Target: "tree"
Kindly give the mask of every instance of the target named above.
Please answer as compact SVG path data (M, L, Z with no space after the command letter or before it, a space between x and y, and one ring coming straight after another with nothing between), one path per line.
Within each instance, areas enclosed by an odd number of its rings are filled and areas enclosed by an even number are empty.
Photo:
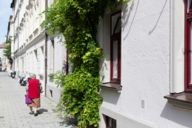
M8 58L9 59L9 63L12 64L11 53L11 40L9 39L7 40L6 40L5 44L5 48L3 52L4 52L4 56Z

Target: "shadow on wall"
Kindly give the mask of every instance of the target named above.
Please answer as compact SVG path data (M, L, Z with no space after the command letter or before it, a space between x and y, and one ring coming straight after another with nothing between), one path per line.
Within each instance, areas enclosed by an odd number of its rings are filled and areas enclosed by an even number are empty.
M118 91L114 89L105 87L102 87L101 92L102 98L103 96L103 101L106 102L116 105L118 101L120 94L119 92L118 94Z
M131 31L134 24L135 19L137 15L140 3L141 2L143 1L138 0L136 1L132 1L132 2L128 8L128 6L124 6L123 9L122 20L123 20L122 25L122 30L128 29L126 30L128 30L123 39L126 39L129 35ZM162 6L161 10L158 11L160 11L159 13L159 17L158 15L157 19L153 19L155 20L153 25L151 29L150 31L149 29L148 35L150 35L154 32L157 27L159 23L163 13L164 13L166 6L168 2L167 1L169 0L164 0L164 4ZM129 23L128 28L126 28L128 23Z
M169 103L166 103L166 104L161 114L161 117L165 118L178 124L185 126L185 127L192 128L192 111L176 107Z
M137 14L140 1L141 0L138 0L136 4L135 6L135 2L135 1L132 2L129 8L126 6L123 7L123 12L124 12L122 16L122 18L123 22L122 27L123 32L126 26L128 22L129 23L131 24L128 26L128 30L127 34L126 34L124 39L127 38L132 28L134 20L135 20L136 14ZM133 13L133 18L131 20L130 17L132 13ZM136 5L136 10L135 8L134 13L133 11L134 5L135 7Z
M153 32L156 28L158 25L162 15L164 11L168 0L165 0L164 4L157 19L153 27L149 32L148 35L149 33L149 35L153 33Z

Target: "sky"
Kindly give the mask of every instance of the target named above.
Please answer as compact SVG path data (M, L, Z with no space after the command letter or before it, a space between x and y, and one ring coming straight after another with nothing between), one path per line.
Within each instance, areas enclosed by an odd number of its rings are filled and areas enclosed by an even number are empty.
M0 0L0 44L6 41L4 40L6 39L5 37L7 33L7 30L9 18L11 14L12 10L11 11L10 5L12 1L13 0Z

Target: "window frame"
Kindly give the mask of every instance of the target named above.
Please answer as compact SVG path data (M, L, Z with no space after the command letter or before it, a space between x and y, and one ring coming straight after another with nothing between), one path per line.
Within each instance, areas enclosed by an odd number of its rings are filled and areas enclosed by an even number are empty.
M190 83L191 79L192 72L191 71L192 66L190 65L192 64L191 59L191 48L192 42L191 38L192 39L191 33L192 27L191 29L192 25L192 8L190 9L189 5L188 0L186 0L185 3L185 35L184 52L184 86L185 92L192 92L192 83Z
M189 1L188 0L184 0L184 8L183 13L184 17L183 22L184 20L184 30L183 34L184 38L184 42L182 42L184 47L183 55L184 59L183 64L184 62L184 67L179 67L182 68L183 68L184 72L183 78L184 78L183 84L184 90L179 92L170 92L170 94L163 97L167 99L170 104L173 104L173 106L187 110L191 110L192 104L192 83L189 82L192 80L191 76L192 74L191 67L192 69L192 61L191 63L192 57L191 53L192 45L192 34L191 36L192 31L192 4L190 4L190 8L191 8L190 10L188 4ZM191 3L192 3L192 0L189 2Z
M117 121L115 119L103 114L103 116L105 123L106 128L117 128Z
M120 84L121 82L121 31L117 33L113 34L113 33L115 29L113 31L112 24L112 20L113 16L120 14L121 15L121 10L120 10L118 11L117 11L111 14L110 17L110 80L113 84L114 83ZM118 53L117 60L117 77L115 80L113 77L114 73L113 66L114 66L113 59L113 47L114 49L113 41L114 41L116 40L118 41L117 52L118 52L117 55ZM121 17L120 18L120 24L121 22ZM115 23L118 23L118 19L117 22ZM114 28L116 28L115 26Z

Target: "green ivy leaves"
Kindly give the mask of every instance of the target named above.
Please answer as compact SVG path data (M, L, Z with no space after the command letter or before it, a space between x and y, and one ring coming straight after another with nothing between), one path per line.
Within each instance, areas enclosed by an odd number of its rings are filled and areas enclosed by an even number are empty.
M6 39L5 45L5 49L3 51L4 56L5 56L9 59L11 59L11 42L9 38L7 41Z
M66 46L69 52L69 59L72 64L73 68L72 73L68 75L58 74L54 77L60 86L63 87L63 90L60 102L60 105L65 107L64 109L66 113L73 116L77 119L79 128L86 128L90 126L98 127L99 120L99 108L102 102L102 99L99 93L100 89L99 80L99 60L102 56L102 51L98 44L96 38L98 21L103 15L107 7L113 7L120 3L128 0L57 0L46 12L46 19L43 24L43 25L49 34L59 33L63 33L65 40Z
M99 94L100 87L99 86L99 81L98 77L95 77L93 76L89 73L82 69L82 70L77 71L65 77L65 83L68 83L64 85L62 97L62 102L65 107L65 111L69 114L73 116L77 119L78 119L78 126L81 128L85 128L86 126L93 125L98 126L99 116L99 104L101 104L102 99L100 95Z

